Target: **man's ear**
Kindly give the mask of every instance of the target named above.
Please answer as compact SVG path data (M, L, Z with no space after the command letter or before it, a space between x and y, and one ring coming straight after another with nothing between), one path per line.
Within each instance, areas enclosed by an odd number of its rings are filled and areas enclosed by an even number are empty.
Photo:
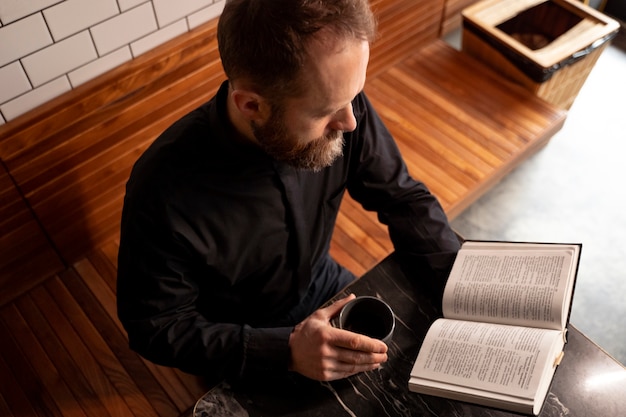
M269 104L262 96L250 90L242 89L234 89L231 93L232 100L240 114L249 121L264 123L269 116L271 111Z

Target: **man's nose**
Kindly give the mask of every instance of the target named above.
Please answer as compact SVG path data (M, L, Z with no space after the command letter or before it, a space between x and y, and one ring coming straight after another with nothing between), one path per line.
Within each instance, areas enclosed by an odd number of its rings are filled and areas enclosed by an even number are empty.
M357 122L353 112L352 104L350 104L336 114L335 118L332 122L330 127L334 130L339 130L345 132L350 132L356 129L357 126Z

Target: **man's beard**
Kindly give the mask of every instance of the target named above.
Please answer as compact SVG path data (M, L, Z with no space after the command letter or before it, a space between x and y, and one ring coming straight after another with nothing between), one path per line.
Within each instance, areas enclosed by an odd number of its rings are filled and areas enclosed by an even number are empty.
M281 112L275 109L270 117L264 125L260 126L251 121L251 127L254 135L263 150L274 159L285 162L298 169L318 171L329 166L339 157L343 154L344 139L342 131L334 131L326 135L317 138L305 144L300 144L298 138L288 134Z

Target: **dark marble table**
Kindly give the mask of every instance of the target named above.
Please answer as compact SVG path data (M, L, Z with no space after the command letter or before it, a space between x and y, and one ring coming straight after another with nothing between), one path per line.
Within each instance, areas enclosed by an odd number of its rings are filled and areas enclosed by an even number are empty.
M397 317L396 329L390 344L389 359L381 369L361 374L342 380L324 383L308 380L295 374L284 379L237 388L224 383L215 387L198 400L193 417L252 416L300 416L304 417L323 416L381 417L410 416L514 416L519 414L409 392L407 385L409 374L429 325L441 314L441 295L437 289L425 287L421 282L428 282L431 272L408 259L391 255L347 289L344 293L352 292L358 295L373 295L382 298L392 306ZM570 324L569 338L564 357L556 372L550 392L539 416L626 417L626 369Z

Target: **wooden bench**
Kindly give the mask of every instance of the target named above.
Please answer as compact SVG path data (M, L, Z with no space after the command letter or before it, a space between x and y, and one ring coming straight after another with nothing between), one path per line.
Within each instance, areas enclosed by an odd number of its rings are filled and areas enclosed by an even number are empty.
M210 22L84 85L1 127L0 135L0 330L5 336L0 348L0 415L75 415L126 416L155 415L162 417L189 416L189 410L205 388L200 379L144 361L128 349L126 337L115 312L115 284L118 229L125 183L135 160L160 132L181 116L212 97L223 78L215 38L216 22ZM437 39L449 17L447 7L465 0L371 0L379 21L381 37L372 50L366 91L397 140L412 173L427 184L440 199L450 218L455 216L541 146L562 126L566 113L538 99ZM385 228L348 197L342 205L331 247L332 255L359 275L392 251Z

